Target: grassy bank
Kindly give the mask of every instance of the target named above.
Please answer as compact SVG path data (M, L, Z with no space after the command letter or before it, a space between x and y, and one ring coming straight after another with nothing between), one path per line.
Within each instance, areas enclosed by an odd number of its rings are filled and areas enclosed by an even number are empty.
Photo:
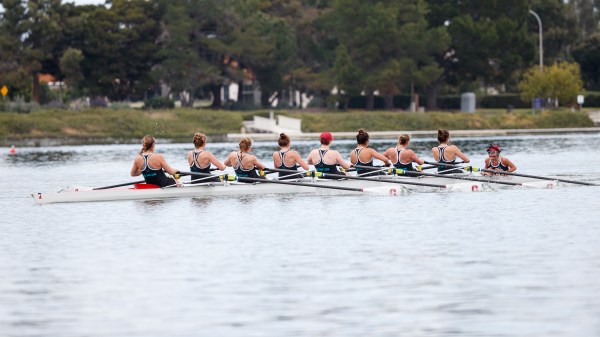
M220 135L240 131L242 121L251 119L253 115L268 116L268 111L253 111L247 112L183 109L150 111L132 110L89 109L81 111L59 110L45 110L33 112L29 114L0 113L0 137L6 140L14 139L51 138L118 138L125 139L140 138L146 134L150 134L164 138L189 138L194 132L203 132L209 135ZM275 113L302 119L302 128L303 132L338 131L355 131L359 128L364 128L369 131L414 130L432 130L443 128L452 130L542 128L591 127L593 123L585 112L581 113L564 110L549 111L532 115L530 111L515 111L511 112L486 110L475 113L456 113L438 112L416 113L376 111L324 112L303 112L279 111Z

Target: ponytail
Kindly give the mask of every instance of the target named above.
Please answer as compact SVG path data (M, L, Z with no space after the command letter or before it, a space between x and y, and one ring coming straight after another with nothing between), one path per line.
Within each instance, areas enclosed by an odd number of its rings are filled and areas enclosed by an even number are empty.
M194 135L193 142L196 148L199 148L206 144L206 136L202 133L197 133Z
M358 130L358 133L356 137L357 141L357 144L366 144L369 140L369 134L362 128Z
M442 143L448 141L449 137L449 131L447 130L442 129L438 129L438 133L437 137L439 142Z
M147 135L143 137L142 146L142 148L140 152L140 156L143 152L145 152L149 150L153 147L155 143L155 139L151 136L149 135Z
M244 137L240 139L239 143L239 147L242 152L247 152L250 148L252 145L252 141L251 139L247 137Z
M278 144L280 147L284 147L289 145L290 143L290 138L285 133L281 133L279 138L278 140Z

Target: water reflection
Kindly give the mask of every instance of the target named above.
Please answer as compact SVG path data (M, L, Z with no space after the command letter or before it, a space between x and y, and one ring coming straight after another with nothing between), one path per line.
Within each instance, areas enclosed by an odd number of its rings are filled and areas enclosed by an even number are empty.
M24 152L18 152L15 154L3 156L5 162L12 164L35 166L50 164L61 163L66 163L74 160L78 153L74 151L45 151L41 152L31 151Z

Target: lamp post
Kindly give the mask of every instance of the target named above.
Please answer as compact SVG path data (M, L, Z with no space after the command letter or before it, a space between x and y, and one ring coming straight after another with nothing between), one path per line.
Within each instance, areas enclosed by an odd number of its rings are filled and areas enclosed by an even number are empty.
M532 10L529 10L530 15L531 14L537 19L539 28L539 59L540 71L543 72L543 39L542 22L538 14Z

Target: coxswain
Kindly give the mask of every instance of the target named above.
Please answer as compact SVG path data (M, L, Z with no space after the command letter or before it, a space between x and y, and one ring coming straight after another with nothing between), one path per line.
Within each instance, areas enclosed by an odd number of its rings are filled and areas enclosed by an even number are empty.
M439 129L437 137L439 142L438 146L432 148L432 154L436 162L441 165L438 166L438 173L447 174L462 173L460 169L452 170L452 166L447 166L443 164L456 165L456 156L463 160L464 163L469 163L470 159L464 154L460 150L457 146L449 144L450 138L449 131L447 130Z
M155 140L151 135L146 135L143 139L142 144L142 148L138 155L134 160L131 172L131 176L136 176L143 175L144 179L147 184L153 184L162 187L175 185L179 185L179 171L168 165L163 156L163 155L154 153L155 147ZM173 178L165 176L165 171L174 177Z
M309 167L305 161L301 157L297 151L291 149L291 141L288 135L281 133L278 140L278 144L280 148L279 151L275 151L273 154L273 159L274 167L278 169L287 170L292 170L297 171L298 167L302 167L305 171L309 171ZM298 174L293 173L289 173L279 172L279 179L288 179L299 178L302 177Z
M193 138L193 142L195 149L188 152L187 157L191 172L206 174L211 174L211 163L218 169L222 171L226 169L226 166L222 163L209 151L205 151L207 139L205 135L201 133L196 133ZM191 175L191 183L200 183L209 181L219 181L218 177L207 179L203 176L197 176Z
M360 168L362 167L373 167L374 158L383 161L385 166L391 166L392 163L390 159L381 154L372 148L368 147L369 139L369 134L363 129L359 129L356 136L357 142L357 146L350 154L350 160L353 166L357 166L356 171L358 176L370 176L384 174L383 172L371 169Z
M498 144L490 144L488 148L487 147L488 158L485 159L485 169L490 170L503 172L513 172L518 168L512 162L512 161L505 157L500 155L501 150ZM487 175L495 174L490 172L483 172Z

